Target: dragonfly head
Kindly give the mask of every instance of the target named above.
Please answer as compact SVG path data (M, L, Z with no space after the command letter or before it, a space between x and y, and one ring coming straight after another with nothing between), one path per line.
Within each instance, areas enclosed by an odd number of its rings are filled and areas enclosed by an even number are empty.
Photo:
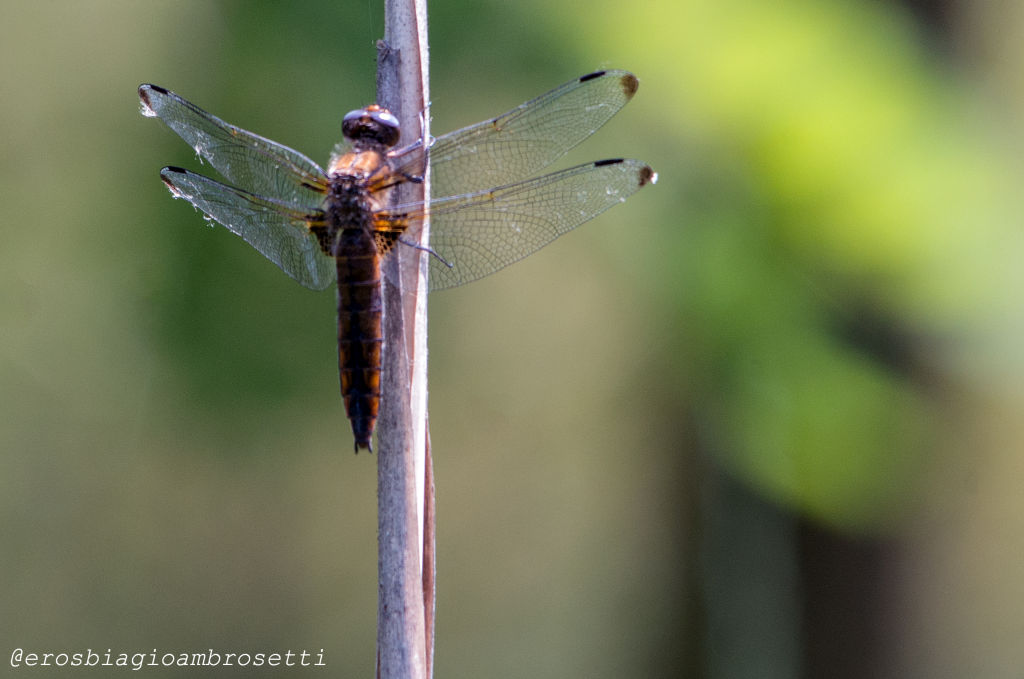
M375 104L362 109L352 111L345 115L342 124L342 131L345 138L355 148L372 148L377 147L390 148L398 142L400 135L400 127L397 118L388 110Z

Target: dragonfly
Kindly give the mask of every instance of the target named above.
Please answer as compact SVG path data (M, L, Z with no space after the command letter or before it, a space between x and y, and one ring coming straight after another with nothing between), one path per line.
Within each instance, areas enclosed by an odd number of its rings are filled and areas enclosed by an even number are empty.
M622 70L600 70L572 80L501 115L441 136L398 147L401 130L396 116L376 104L347 113L342 120L343 141L334 150L325 169L297 151L223 121L167 89L147 83L138 88L143 116L159 118L227 181L222 182L174 165L162 168L160 177L171 193L239 236L303 286L317 290L336 284L339 370L342 399L353 431L356 452L370 446L381 400L382 346L382 261L401 247L416 247L430 252L429 290L451 288L484 277L530 254L657 180L657 174L643 161L621 158L601 160L535 176L601 127L637 93L637 76ZM389 205L390 191L403 184L421 182L429 164L431 193L430 199ZM429 217L429 244L419 244L413 237Z

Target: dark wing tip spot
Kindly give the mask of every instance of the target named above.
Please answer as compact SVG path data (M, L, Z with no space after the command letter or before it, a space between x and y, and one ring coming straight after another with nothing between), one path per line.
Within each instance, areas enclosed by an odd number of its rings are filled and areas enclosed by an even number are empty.
M148 103L149 101L149 91L152 90L160 94L165 95L171 94L168 90L159 86L151 84L143 84L139 86L138 91L140 98Z
M645 166L638 172L638 183L640 187L642 187L648 184L654 184L657 182L658 176L656 172L649 166Z
M175 182L176 176L186 176L189 172L181 167L169 166L161 169L160 176L162 181L175 197L182 197L181 190L176 186Z
M599 167L617 164L624 162L624 158L616 158L612 159L607 159L594 162L594 166Z
M621 79L621 84L623 91L627 98L632 98L638 90L639 82L636 76L630 73L624 74Z
M600 71L596 71L589 74L583 76L579 78L579 82L584 82L604 76L606 73L606 71L602 70Z

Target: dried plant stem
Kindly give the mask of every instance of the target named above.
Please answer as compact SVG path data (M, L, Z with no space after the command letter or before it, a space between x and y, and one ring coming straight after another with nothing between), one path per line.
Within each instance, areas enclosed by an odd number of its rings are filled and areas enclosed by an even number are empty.
M401 246L389 260L384 292L384 357L382 410L378 431L378 508L379 574L377 676L383 679L429 679L432 673L434 600L433 489L426 411L426 264L419 250ZM425 110L427 105L426 12L425 0L385 0L385 38L378 52L378 102L397 116L403 128L402 145L427 135ZM397 200L417 200L429 195L428 177L424 184L403 186Z

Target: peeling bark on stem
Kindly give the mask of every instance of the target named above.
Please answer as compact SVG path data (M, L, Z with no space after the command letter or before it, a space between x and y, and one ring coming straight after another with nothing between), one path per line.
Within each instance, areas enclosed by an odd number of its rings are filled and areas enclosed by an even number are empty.
M384 357L382 410L378 428L378 502L379 584L377 652L377 676L382 679L429 679L432 674L434 601L433 485L426 414L426 258L415 248L399 246L384 266L392 267L384 282ZM426 0L385 0L385 40L378 48L378 103L396 114L402 126L402 146L428 133L425 114L428 97L427 77ZM406 184L392 200L410 201L429 195L429 176L422 185Z

